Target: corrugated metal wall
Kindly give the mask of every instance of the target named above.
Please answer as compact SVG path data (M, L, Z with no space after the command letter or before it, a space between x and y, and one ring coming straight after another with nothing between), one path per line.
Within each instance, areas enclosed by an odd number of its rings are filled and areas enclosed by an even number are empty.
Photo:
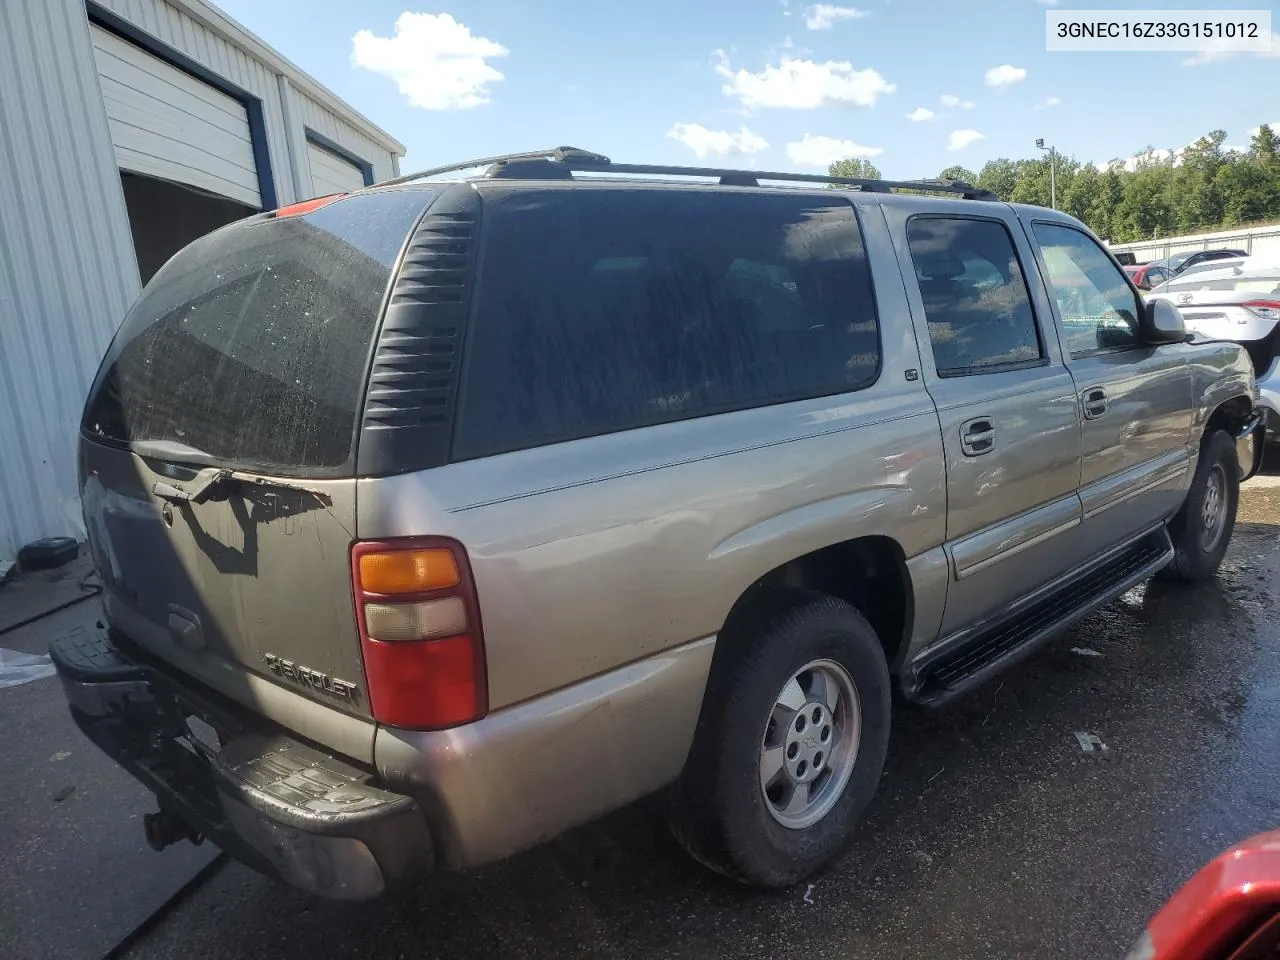
M113 332L140 290L127 212L90 41L84 0L0 0L0 559L10 559L24 542L49 534L83 534L76 491L75 439L85 393ZM376 128L355 114L344 122L336 97L328 107L292 88L288 76L323 100L325 91L202 0L99 0L100 5L262 100L273 182L281 205L309 193L304 126L309 126L372 163L379 179L395 175L394 141L375 142Z
M120 318L137 295L139 283L124 199L96 74L84 6L80 0L3 0L0 4L0 240L0 559L12 557L20 545L42 535L80 532L80 510L76 497L75 438L85 393Z
M1219 248L1241 249L1254 256L1267 256L1280 260L1280 226L1273 225L1220 231L1209 233L1121 244L1111 244L1109 249L1133 252L1138 262L1146 262L1165 258L1173 254Z
M301 120L303 126L321 134L372 165L375 182L395 177L392 154L345 122L339 117L301 91L296 91L296 98L300 106Z
M202 24L185 12L162 0L99 0L99 4L262 100L269 154L272 158L272 175L278 200L282 205L297 200L288 170L288 143L275 72Z

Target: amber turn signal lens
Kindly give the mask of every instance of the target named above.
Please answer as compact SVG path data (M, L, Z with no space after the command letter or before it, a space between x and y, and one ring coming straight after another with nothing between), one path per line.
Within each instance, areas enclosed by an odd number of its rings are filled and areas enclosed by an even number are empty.
M458 566L451 552L447 549L431 548L366 553L359 556L360 586L365 592L388 595L417 593L457 586L460 581Z

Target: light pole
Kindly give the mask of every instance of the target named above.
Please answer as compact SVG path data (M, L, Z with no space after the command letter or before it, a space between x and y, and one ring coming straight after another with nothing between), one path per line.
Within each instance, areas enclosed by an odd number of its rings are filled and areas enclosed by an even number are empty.
M1056 149L1051 145L1046 148L1044 138L1040 138L1036 140L1036 147L1049 153L1051 180L1051 207L1056 209Z

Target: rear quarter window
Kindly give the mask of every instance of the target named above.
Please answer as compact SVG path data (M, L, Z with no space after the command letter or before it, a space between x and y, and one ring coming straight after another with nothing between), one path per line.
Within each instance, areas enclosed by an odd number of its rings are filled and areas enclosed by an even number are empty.
M212 233L182 250L156 274L126 318L109 349L87 403L83 429L90 435L108 442L167 441L192 447L225 465L293 473L332 472L349 461L371 345L383 296L405 237L430 200L429 190L403 190L362 194L331 203L305 215L247 221Z
M812 196L591 187L487 196L480 270L452 458L464 459L751 407L860 390L877 378L881 352L871 279L856 217L849 201L814 191Z

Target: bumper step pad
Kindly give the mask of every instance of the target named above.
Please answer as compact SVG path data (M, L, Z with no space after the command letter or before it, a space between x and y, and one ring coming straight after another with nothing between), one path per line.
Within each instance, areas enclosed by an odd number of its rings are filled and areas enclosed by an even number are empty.
M239 859L313 893L337 899L367 899L407 884L431 866L432 846L426 821L415 799L376 787L371 773L274 728L244 708L131 656L103 629L79 628L53 641L49 652L68 696L74 720L86 736L157 795L160 806Z

